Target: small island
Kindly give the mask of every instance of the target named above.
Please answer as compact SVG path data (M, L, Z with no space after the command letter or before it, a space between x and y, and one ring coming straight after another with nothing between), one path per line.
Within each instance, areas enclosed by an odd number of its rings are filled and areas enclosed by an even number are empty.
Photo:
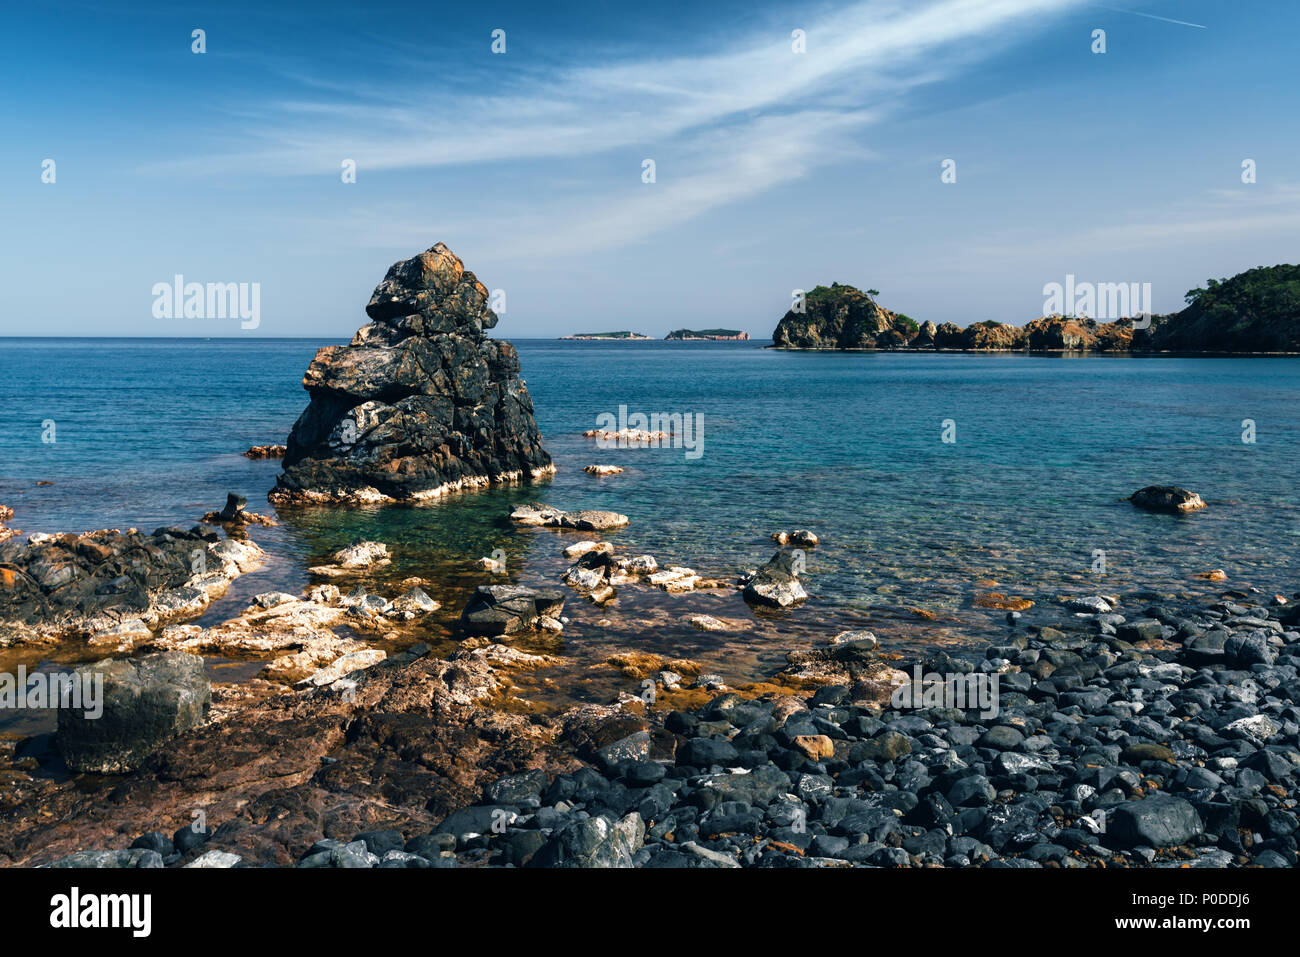
M692 330L688 329L679 329L671 332L665 336L665 341L671 340L678 341L747 341L750 337L748 332L740 330L718 329Z
M653 338L639 333L628 331L617 331L615 332L589 333L582 333L559 337L563 340L648 340Z

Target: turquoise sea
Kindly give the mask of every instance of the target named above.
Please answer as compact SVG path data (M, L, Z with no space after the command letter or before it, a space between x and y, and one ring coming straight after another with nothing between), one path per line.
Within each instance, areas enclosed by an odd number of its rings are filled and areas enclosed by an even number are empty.
M204 620L232 615L257 591L306 587L309 567L359 536L385 541L396 559L374 587L395 593L399 580L418 574L444 607L430 637L443 641L471 589L488 578L473 562L501 548L511 581L553 584L567 565L559 551L573 535L513 527L505 516L515 502L538 500L566 508L612 508L630 516L631 525L606 536L621 549L729 578L770 558L777 529L811 528L823 543L807 554L808 603L785 613L756 617L735 594L681 596L623 588L617 605L598 610L575 595L567 610L574 620L554 650L587 664L624 647L698 657L730 679L750 678L779 668L785 651L846 628L867 627L899 647L984 641L1005 629L1004 612L976 606L976 597L992 592L1032 599L1026 621L1060 617L1055 596L1103 593L1218 594L1230 587L1296 592L1300 530L1300 359L790 353L763 349L763 343L516 341L538 421L559 471L549 483L458 495L426 506L285 512L277 528L252 530L271 558L264 570L240 580ZM245 460L247 446L282 441L307 400L300 378L321 340L0 340L0 502L15 508L12 526L31 532L192 523L235 490L262 512L280 464ZM581 433L624 405L631 412L702 415L703 455L672 448L601 450ZM1139 513L1123 497L1148 484L1179 484L1200 492L1211 507L1185 518ZM609 689L577 668L546 694L598 697ZM746 620L749 628L735 633L698 633L683 620L701 612ZM622 474L598 479L581 471L590 463L624 465ZM1229 581L1209 584L1194 574L1223 569Z

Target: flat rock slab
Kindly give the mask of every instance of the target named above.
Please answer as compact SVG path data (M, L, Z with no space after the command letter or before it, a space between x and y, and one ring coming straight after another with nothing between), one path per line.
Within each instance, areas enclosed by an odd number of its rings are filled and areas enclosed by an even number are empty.
M527 525L570 529L584 531L594 531L616 528L630 524L627 516L612 511L596 510L585 510L569 512L535 502L518 506L511 512L510 518L514 521Z

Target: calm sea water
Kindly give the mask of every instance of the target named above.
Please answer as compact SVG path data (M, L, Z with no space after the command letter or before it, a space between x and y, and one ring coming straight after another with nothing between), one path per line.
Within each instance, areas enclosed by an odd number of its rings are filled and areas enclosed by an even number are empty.
M397 560L374 585L381 590L412 574L426 577L444 609L430 635L441 641L472 588L486 579L473 560L502 548L514 582L555 582L566 565L559 551L573 535L512 527L504 517L514 503L538 499L563 508L613 508L630 516L631 526L606 536L620 547L715 575L734 575L770 558L777 529L812 528L824 544L807 554L810 601L789 613L755 617L735 595L673 596L624 588L614 609L569 602L574 622L554 649L581 662L551 694L597 695L606 691L595 663L612 649L631 647L700 657L733 679L779 666L784 651L848 627L868 627L902 647L984 639L1003 630L1002 613L975 607L975 596L994 591L1036 600L1026 619L1053 615L1054 596L1147 589L1167 594L1205 594L1252 585L1271 591L1296 591L1300 526L1300 361L1290 359L1157 358L785 353L743 343L522 341L515 342L557 476L545 485L456 496L424 507L285 512L280 527L252 532L271 556L267 568L238 582L207 620L235 613L250 595L273 588L298 591L310 581L305 568L361 535L388 543ZM0 501L16 509L12 525L28 532L191 523L235 490L261 511L280 464L243 459L248 446L282 441L307 400L300 378L320 342L297 340L9 340L0 341ZM631 412L701 414L703 456L672 448L600 450L580 434L623 405ZM1170 483L1200 491L1211 508L1187 518L1141 514L1122 499L1140 486ZM700 611L745 619L751 626L742 634L701 634L682 622ZM623 465L623 475L597 479L580 471L592 462ZM1215 567L1228 572L1227 586L1192 577ZM1245 419L1255 422L1256 442L1242 442ZM941 441L945 419L955 426L955 443ZM1093 571L1098 551L1105 552L1105 575Z

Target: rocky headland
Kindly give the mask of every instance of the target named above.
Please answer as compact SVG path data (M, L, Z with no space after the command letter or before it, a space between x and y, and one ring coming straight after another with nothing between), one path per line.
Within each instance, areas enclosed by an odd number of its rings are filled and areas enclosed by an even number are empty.
M1042 316L1020 326L988 320L961 327L953 323L918 322L880 306L871 295L848 285L817 286L781 319L773 333L773 348L813 350L869 350L1067 353L1161 353L1282 354L1300 353L1300 266L1282 265L1253 269L1187 293L1188 307L1174 314L1100 322L1086 317Z
M365 307L371 322L359 329L349 345L321 348L307 370L302 383L312 398L288 437L281 474L269 498L276 505L410 501L439 496L450 491L542 477L554 471L550 457L543 448L516 351L509 342L487 338L484 331L495 326L498 317L488 306L489 291L441 242L420 255L393 264Z

